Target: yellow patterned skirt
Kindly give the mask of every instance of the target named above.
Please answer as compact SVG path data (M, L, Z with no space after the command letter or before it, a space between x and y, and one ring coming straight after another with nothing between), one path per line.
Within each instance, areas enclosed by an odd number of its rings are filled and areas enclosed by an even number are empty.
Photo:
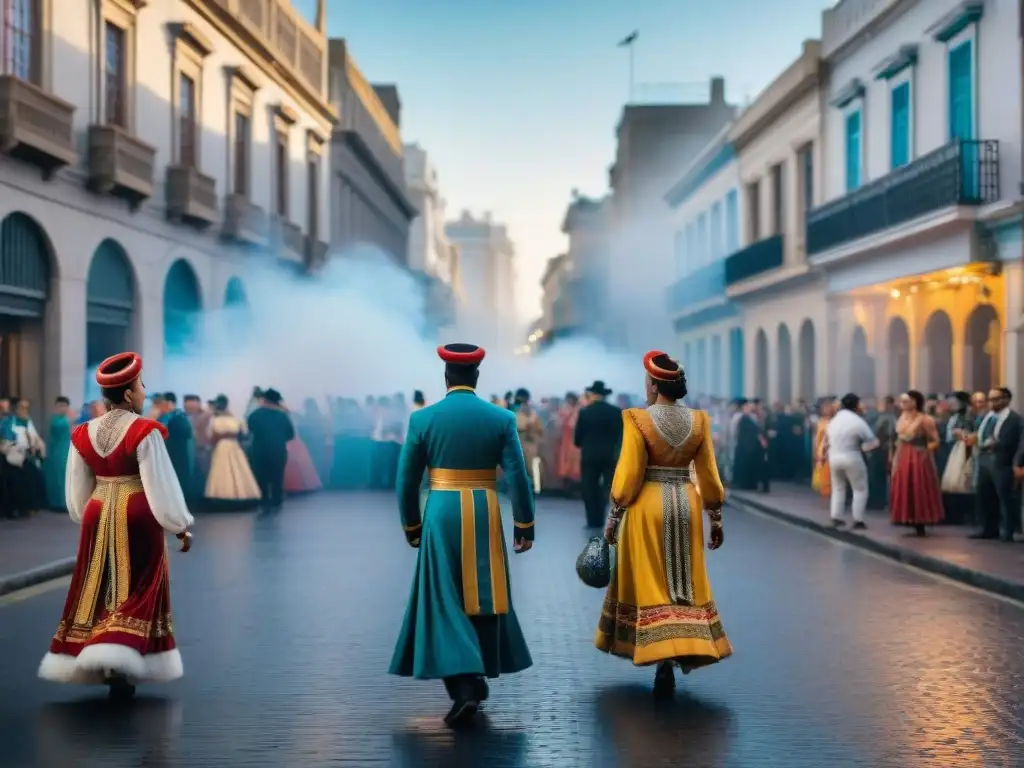
M647 665L665 661L677 661L684 669L709 665L732 655L732 647L724 632L712 595L705 567L704 532L701 499L693 484L677 485L674 499L661 483L647 481L619 525L615 564L595 638L595 644L600 650L632 660L635 665Z

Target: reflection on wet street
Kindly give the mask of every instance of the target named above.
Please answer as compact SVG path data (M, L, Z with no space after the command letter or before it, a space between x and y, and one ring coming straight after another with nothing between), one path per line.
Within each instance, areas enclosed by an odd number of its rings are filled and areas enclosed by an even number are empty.
M58 618L64 595L60 588L0 608L0 741L4 768L272 766L484 766L488 768L562 766L729 768L852 766L1018 765L1024 749L1019 693L1024 675L1024 609L950 585L744 512L726 510L727 544L708 559L716 599L737 654L725 663L681 678L675 702L657 705L649 695L652 672L600 654L591 645L603 593L579 584L573 564L588 535L578 504L541 501L535 551L512 558L513 595L536 665L521 675L496 681L477 729L454 733L440 723L448 704L441 682L411 682L386 675L416 553L405 545L391 495L324 495L292 502L280 516L225 515L198 519L194 552L172 556L173 612L187 677L171 686L144 688L130 707L111 705L98 690L50 685L37 680L34 672Z

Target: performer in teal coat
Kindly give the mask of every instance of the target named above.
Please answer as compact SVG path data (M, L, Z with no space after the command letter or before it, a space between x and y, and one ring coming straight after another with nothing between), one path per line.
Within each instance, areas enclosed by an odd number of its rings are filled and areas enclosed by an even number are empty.
M453 705L445 720L452 726L470 720L489 693L485 678L523 671L533 663L512 605L507 553L497 492L496 469L500 464L509 483L514 522L514 547L517 554L531 549L534 538L534 501L513 414L477 397L475 391L484 349L469 344L452 344L437 348L444 363L447 397L412 414L398 466L397 491L402 523L410 545L419 549L416 571L404 621L390 668L392 674L420 679L443 679ZM430 491L422 515L420 508L421 482L424 471L429 470Z
M65 485L67 464L71 445L71 422L68 415L70 400L62 395L56 399L54 411L49 422L46 457L43 461L43 467L46 483L48 508L55 511L66 511Z

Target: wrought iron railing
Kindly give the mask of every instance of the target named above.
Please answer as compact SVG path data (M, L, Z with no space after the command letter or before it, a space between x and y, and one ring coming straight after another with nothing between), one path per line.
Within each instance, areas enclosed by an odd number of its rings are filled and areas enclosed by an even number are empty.
M782 266L784 257L784 240L781 233L753 243L727 257L725 264L725 284L729 286Z
M999 170L999 143L995 140L954 140L879 179L809 212L807 216L807 252L811 256L944 208L959 205L981 205L998 200L1000 187Z

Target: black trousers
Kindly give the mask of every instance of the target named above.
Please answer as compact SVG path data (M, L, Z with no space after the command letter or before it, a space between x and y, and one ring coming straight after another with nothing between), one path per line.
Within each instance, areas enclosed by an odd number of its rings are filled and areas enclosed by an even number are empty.
M280 454L264 455L254 455L252 465L253 471L261 492L263 506L274 508L282 506L284 497L284 477L287 460L287 451Z
M611 486L617 461L616 457L589 457L584 454L581 461L581 491L588 527L599 527L604 525L611 490Z
M1018 527L1020 513L1019 500L1015 485L1012 466L998 463L996 456L981 454L978 458L979 462L977 484L978 516L982 526L982 534L993 536L1001 534L1005 537L1011 537Z

